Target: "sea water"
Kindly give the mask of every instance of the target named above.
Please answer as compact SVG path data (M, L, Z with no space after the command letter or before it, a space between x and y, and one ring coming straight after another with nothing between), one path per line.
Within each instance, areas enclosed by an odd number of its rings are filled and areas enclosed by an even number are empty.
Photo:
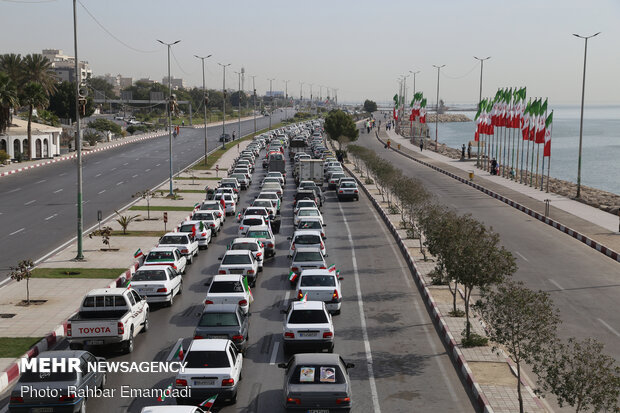
M602 105L587 105L584 111L581 177L582 184L614 193L620 195L620 106ZM579 148L580 106L555 106L550 108L554 110L551 152L551 163L550 176L575 183L577 179ZM461 113L471 118L473 122L461 122L439 123L438 141L454 148L461 149L462 145L474 140L475 124L473 120L475 112L448 112L452 113ZM435 123L429 123L430 135L434 140L435 134ZM545 176L547 172L548 157L545 161ZM542 163L542 145L540 145L540 158Z

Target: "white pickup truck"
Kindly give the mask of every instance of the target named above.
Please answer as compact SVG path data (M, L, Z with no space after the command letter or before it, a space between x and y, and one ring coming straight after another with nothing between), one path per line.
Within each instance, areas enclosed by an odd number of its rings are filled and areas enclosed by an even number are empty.
M125 288L107 288L92 290L85 296L79 311L76 315L69 319L67 325L67 339L72 350L80 349L86 346L92 346L112 344L119 345L125 353L129 353L133 351L135 335L141 332L147 332L149 325L149 306L146 300L133 290Z

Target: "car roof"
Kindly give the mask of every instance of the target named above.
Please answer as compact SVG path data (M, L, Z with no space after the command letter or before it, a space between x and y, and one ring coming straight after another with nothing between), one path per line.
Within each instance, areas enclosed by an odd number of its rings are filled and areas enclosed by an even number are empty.
M126 288L101 288L97 289L94 289L90 291L89 291L87 295L110 295L117 294L121 295L128 289Z
M214 275L211 282L230 281L242 281L243 275L241 274L229 274L221 275L217 274L219 275Z
M320 212L318 208L316 207L302 207L298 209L300 210L298 211L309 210L314 210L319 211L319 215L320 213Z
M322 248L318 247L300 247L296 249L297 254L299 252L320 252Z
M171 267L168 265L150 265L146 266L142 266L137 269L136 272L142 270L164 270Z
M250 251L246 250L227 250L225 253L225 255L248 255Z
M149 252L164 252L178 250L178 248L176 247L166 247L160 246L162 247L156 247L151 249Z
M254 243L258 244L260 241L255 238L239 237L241 238L237 238L233 239L232 244L241 243Z
M307 276L314 276L319 275L328 276L336 276L335 272L330 272L329 270L325 269L303 269L301 273L300 277Z
M320 223L321 220L320 219L318 216L303 216L305 217L300 217L300 222L303 221L315 221Z
M248 232L254 230L268 230L270 229L268 225L253 225L248 228Z
M317 230L309 229L298 229L297 231L296 229L293 235L293 238L297 236L298 235L307 235L309 234L314 235L321 236L321 232Z
M57 359L74 358L78 358L83 354L88 352L84 350L47 350L49 351L44 351L38 354L37 357L42 358L53 358Z
M235 312L238 307L238 304L210 304L203 307L203 314L206 313L230 312Z
M170 232L166 233L162 236L172 236L181 235L185 235L185 233L173 232Z
M221 351L225 350L229 340L225 339L194 339L190 344L188 351L214 351L221 350Z
M340 355L335 353L300 353L295 355L294 355L292 359L295 364L340 364Z
M243 220L248 219L260 219L264 220L265 219L263 215L247 215L247 214L243 216Z
M319 309L323 309L324 307L324 302L322 301L293 301L291 304L291 310L308 309L312 310Z

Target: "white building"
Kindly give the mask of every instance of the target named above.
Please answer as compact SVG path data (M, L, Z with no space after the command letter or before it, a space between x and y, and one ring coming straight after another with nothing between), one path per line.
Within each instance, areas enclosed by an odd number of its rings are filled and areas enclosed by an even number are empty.
M182 78L177 78L171 77L170 84L172 89L176 90L185 88L185 86L184 82ZM162 80L162 85L168 86L168 76L164 76Z
M75 57L64 55L62 49L42 49L42 55L52 62L52 67L60 81L67 81L71 82L75 81ZM92 76L92 71L86 61L79 61L78 68L80 71L80 81L84 81Z
M62 128L45 125L31 122L31 134L30 151L32 159L50 158L60 155L60 136ZM0 135L0 150L6 151L9 155L11 159L16 159L18 153L22 153L26 152L27 146L27 121L16 118L13 118L11 124L7 129L5 133Z

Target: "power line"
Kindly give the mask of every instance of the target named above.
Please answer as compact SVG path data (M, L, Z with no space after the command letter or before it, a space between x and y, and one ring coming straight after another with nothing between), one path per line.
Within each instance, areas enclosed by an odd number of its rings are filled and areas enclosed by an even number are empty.
M181 66L174 53L171 48L171 54L177 66L181 71L182 72L186 75L190 75L193 73L189 73L184 70Z
M442 73L442 76L451 79L460 79L465 77L472 73L478 66L477 62L468 72L463 75L454 77L447 75L444 73Z
M80 0L78 0L79 3L90 17L94 20L96 24L110 36L118 42L130 49L137 52L144 53L152 53L159 52L161 49L151 50L143 50L135 48L126 43L117 37L106 28L103 24L99 22L96 18L86 7ZM8 1L10 0L3 0Z

